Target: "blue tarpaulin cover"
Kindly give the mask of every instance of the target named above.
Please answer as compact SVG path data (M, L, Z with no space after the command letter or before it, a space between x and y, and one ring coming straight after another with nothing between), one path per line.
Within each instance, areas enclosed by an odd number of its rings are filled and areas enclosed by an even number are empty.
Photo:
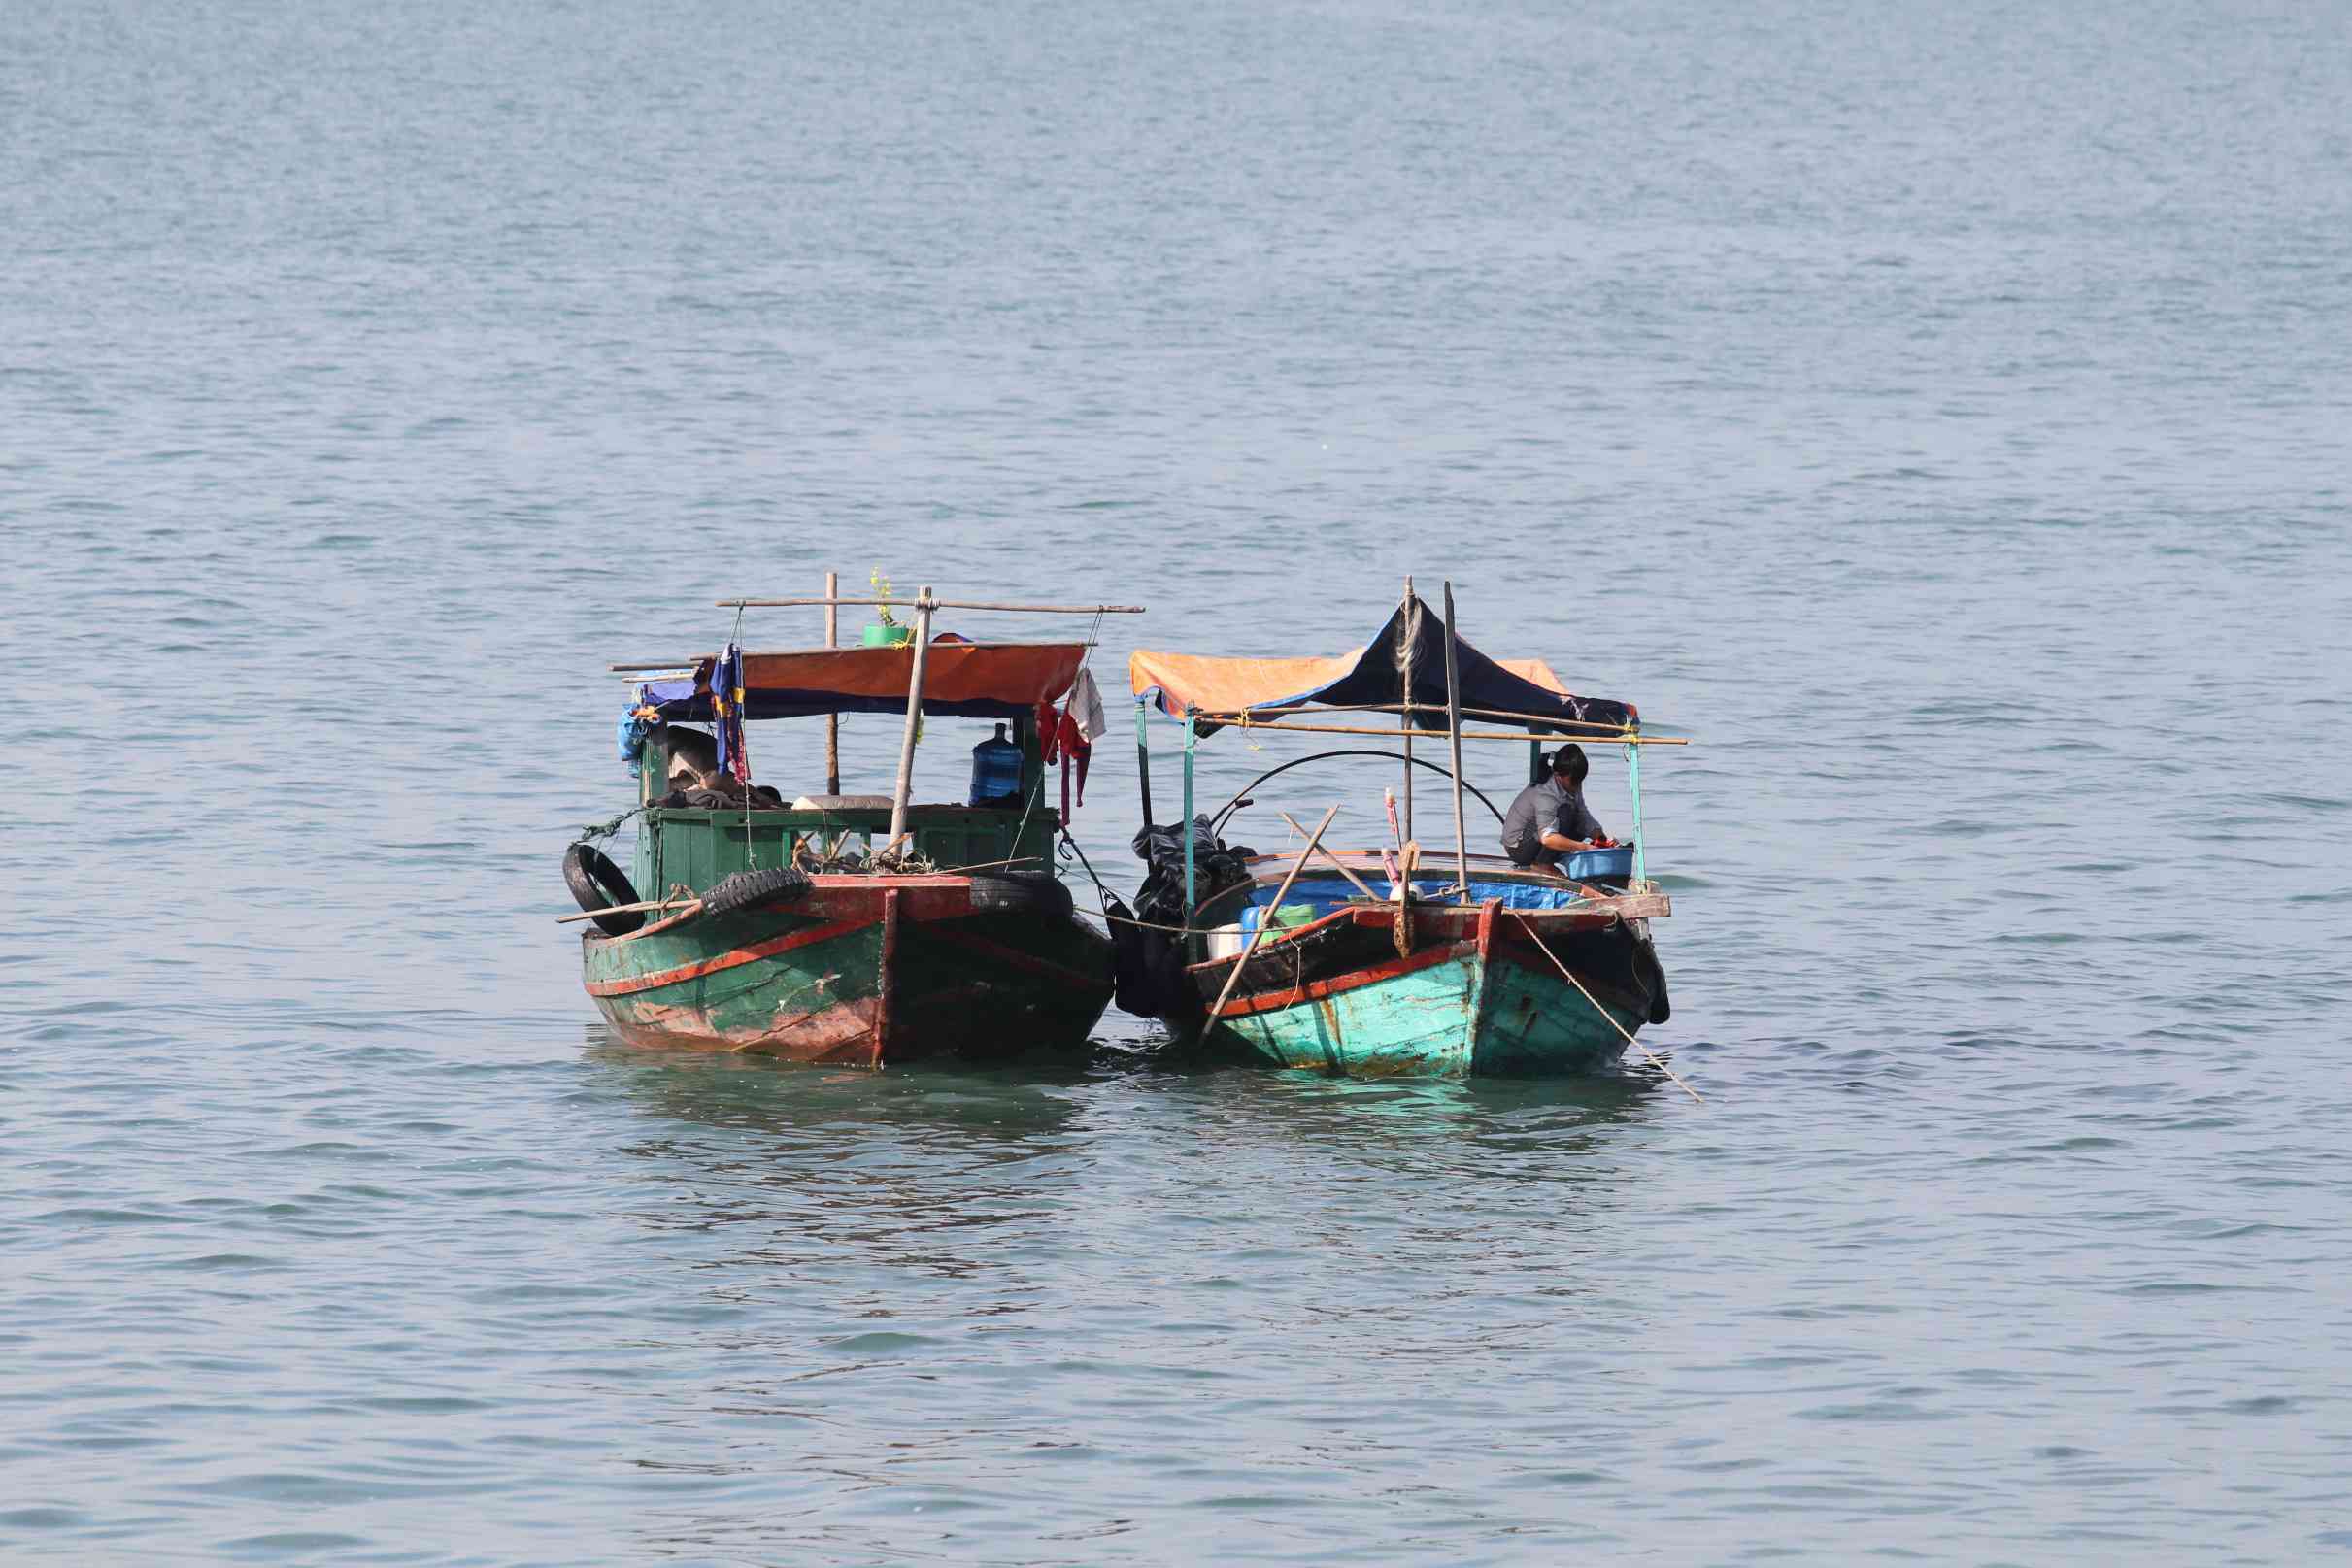
M1539 911L1566 909L1580 902L1580 889L1572 885L1548 885L1472 879L1469 895L1473 904L1499 898L1504 908ZM1285 905L1311 905L1319 917L1362 897L1351 884L1339 878L1324 879L1301 876L1282 898ZM1254 929L1273 897L1275 886L1254 888L1238 919L1244 931ZM1452 882L1416 879L1410 884L1417 899L1451 902ZM1367 877L1367 884L1384 897L1393 894L1393 885L1385 877Z

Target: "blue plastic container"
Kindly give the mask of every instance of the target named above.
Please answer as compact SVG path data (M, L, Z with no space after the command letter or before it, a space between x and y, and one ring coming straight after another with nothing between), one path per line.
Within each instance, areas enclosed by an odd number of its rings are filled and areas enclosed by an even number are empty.
M1566 877L1580 882L1614 883L1623 884L1631 878L1633 866L1633 852L1630 847L1621 846L1607 849L1591 849L1574 852L1567 857L1563 869Z
M1023 790L1024 760L1021 749L1006 738L1006 724L997 723L993 739L984 741L973 749L968 804L972 806L1020 806Z

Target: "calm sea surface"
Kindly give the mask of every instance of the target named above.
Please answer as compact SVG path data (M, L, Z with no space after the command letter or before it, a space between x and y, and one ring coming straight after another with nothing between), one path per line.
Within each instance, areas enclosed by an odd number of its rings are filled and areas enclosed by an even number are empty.
M0 643L14 696L0 797L0 1556L12 1562L819 1563L1805 1561L2288 1563L2352 1551L2352 1128L2344 1074L2352 966L2352 31L2336 4L1056 5L12 4L0 13ZM1697 740L1647 770L1675 1018L1647 1036L1707 1102L1639 1071L1571 1084L1385 1084L1154 1067L1148 1027L1113 1014L1091 1065L874 1077L639 1053L609 1041L581 990L559 851L627 801L607 662L706 651L728 632L721 595L812 592L827 568L977 597L1143 601L1094 655L1117 711L1128 649L1313 653L1361 642L1412 576L1457 583L1465 634ZM1078 836L1122 891L1135 882L1133 755L1101 751ZM1387 773L1323 766L1239 820L1256 843L1334 800L1369 841ZM1202 749L1208 801L1304 746L1228 733ZM812 787L821 731L756 732L760 778ZM980 724L933 721L924 793L953 794ZM896 725L849 725L850 776L881 787ZM815 642L816 613L765 612L754 645ZM965 632L1066 636L1086 622L971 619ZM1623 829L1623 768L1600 759L1594 804Z

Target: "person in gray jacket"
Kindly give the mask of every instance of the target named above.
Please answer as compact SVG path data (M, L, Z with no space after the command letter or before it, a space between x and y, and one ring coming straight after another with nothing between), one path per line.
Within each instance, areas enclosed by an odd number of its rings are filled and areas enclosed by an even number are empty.
M1557 872L1565 854L1590 848L1608 846L1614 842L1587 808L1580 789L1590 765L1579 745L1563 745L1551 759L1550 777L1522 790L1507 811L1502 829L1502 849L1515 864L1524 867L1542 865Z

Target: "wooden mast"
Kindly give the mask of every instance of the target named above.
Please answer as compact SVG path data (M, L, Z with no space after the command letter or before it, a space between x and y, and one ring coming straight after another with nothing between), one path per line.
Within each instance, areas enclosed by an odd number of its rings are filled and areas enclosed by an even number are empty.
M825 759L825 793L838 796L840 789L839 750L839 717L837 714L827 714L826 720ZM831 649L838 647L838 607L834 602L838 589L838 574L829 570L825 575L825 647Z
M1400 726L1403 732L1404 774L1401 806L1401 841L1410 841L1414 836L1413 653L1417 638L1416 597L1411 577L1405 578L1400 635L1403 645L1401 651L1401 701Z
M894 848L906 836L915 751L921 723L922 705L934 603L929 585L921 586L916 602L917 617L908 690L908 703L893 795L890 848Z
M1462 776L1462 726L1454 599L1451 581L1444 583L1445 637L1445 667L1453 802L1458 843L1459 901L1466 905L1469 901L1469 875L1466 845L1466 825Z

